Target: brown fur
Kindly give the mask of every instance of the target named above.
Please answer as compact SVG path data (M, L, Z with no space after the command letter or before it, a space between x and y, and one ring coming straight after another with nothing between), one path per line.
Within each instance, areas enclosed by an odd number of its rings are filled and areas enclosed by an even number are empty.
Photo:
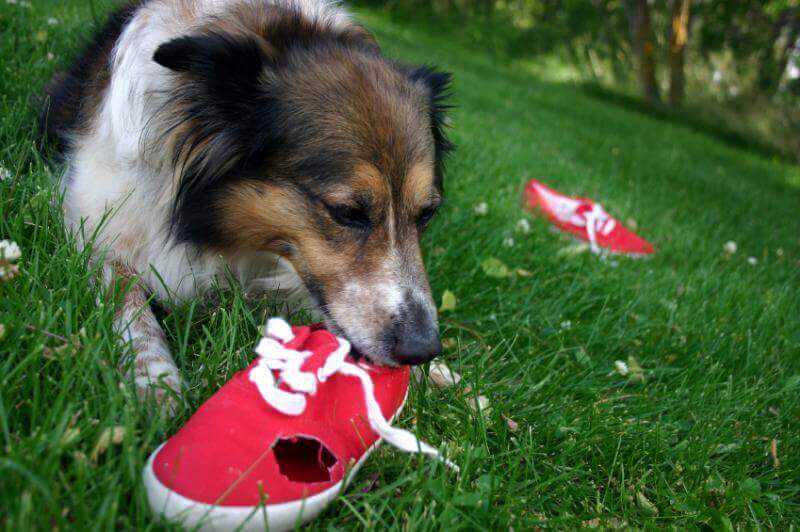
M437 204L441 200L440 193L435 186L434 170L432 164L426 163L413 165L409 171L403 183L402 193L402 200L398 203L403 206L405 211L412 215L418 215L420 211L427 206L433 204Z

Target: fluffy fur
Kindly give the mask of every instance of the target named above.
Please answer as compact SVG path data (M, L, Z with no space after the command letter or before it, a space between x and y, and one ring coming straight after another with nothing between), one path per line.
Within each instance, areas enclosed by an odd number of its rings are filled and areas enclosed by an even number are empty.
M43 118L43 129L68 167L62 182L67 222L85 244L90 239L98 260L104 261L110 282L122 270L160 298L196 298L230 267L244 285L308 294L332 330L349 338L355 347L380 363L421 363L438 353L436 315L419 249L419 236L442 201L443 159L451 147L442 129L449 76L427 68L411 68L383 57L374 39L336 4L322 0L146 0L132 3L114 15L69 71L56 76L48 89L49 107Z

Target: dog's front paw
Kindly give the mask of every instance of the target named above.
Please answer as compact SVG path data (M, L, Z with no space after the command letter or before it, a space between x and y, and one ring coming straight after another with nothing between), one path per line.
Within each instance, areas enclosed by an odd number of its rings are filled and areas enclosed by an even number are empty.
M183 401L183 384L176 367L174 373L170 373L158 375L156 378L152 378L148 375L144 376L138 376L134 378L136 395L139 401L144 404L152 405L155 410L162 412L170 416L174 415Z

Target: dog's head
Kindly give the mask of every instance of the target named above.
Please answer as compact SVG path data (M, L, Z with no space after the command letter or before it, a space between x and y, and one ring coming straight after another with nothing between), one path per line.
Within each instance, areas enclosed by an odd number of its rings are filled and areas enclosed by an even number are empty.
M155 62L176 72L174 93L164 115L168 133L162 139L180 178L174 220L180 238L220 250L269 250L290 259L333 331L348 338L356 349L377 362L392 365L425 363L440 352L437 317L421 255L419 238L442 204L442 163L450 145L442 130L444 96L450 76L427 68L410 68L383 58L371 37L359 26L349 25L341 29L304 20L300 15L275 8L264 8L243 27L226 23L164 44L155 52Z

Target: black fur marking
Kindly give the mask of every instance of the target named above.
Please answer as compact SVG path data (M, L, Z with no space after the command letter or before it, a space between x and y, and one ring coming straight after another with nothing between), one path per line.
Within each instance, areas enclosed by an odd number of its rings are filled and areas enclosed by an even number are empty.
M229 181L227 177L234 174L244 179L253 164L260 163L269 152L280 148L284 121L280 101L268 95L261 85L259 78L268 64L268 60L256 38L209 32L205 34L178 38L161 45L154 54L154 60L161 65L189 77L180 84L172 100L180 107L180 113L164 135L180 131L171 163L182 171L173 212L173 225L180 241L214 241L216 221L210 211L215 193ZM250 176L258 178L253 171Z
M236 89L235 82L242 80L252 85L267 60L255 37L246 37L220 33L209 32L201 35L179 37L163 44L155 51L153 59L159 64L174 71L194 73L202 79L216 83L218 88Z
M445 122L446 112L453 107L446 102L451 95L452 74L438 71L433 67L427 66L422 66L412 70L408 75L413 82L422 82L428 90L431 121L431 130L435 145L435 167L437 183L437 188L442 189L442 179L446 157L455 147L446 135Z
M119 37L137 10L146 0L132 1L111 15L106 23L79 55L68 70L56 74L45 89L44 94L45 100L40 116L40 132L46 144L53 146L59 156L64 156L69 147L68 139L76 133L88 127L91 118L101 100L110 79L109 58L112 50Z

